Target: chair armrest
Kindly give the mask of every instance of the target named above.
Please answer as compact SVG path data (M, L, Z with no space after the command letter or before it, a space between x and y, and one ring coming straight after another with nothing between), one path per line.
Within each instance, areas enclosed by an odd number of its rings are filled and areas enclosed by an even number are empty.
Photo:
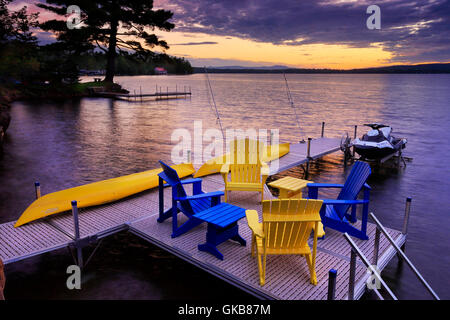
M223 176L223 174L228 174L228 173L230 170L230 165L228 164L223 164L220 170L220 172Z
M182 185L187 184L192 184L193 186L193 195L203 194L202 193L202 179L200 178L189 178L191 179L181 180L181 183Z
M307 184L308 190L308 198L313 199L318 199L318 196L319 188L343 188L344 185L343 184L339 184L321 183L309 183Z
M190 179L181 180L181 184L189 184L196 183L200 182L201 184L202 180L201 178L192 178Z
M366 189L371 190L372 189L366 182L364 185L365 190Z
M340 200L326 199L322 201L324 205L345 205L362 204L369 203L369 200Z
M261 165L261 175L264 176L268 176L270 172L270 169L268 165L266 164L268 163L262 162Z
M308 183L307 186L309 188L343 188L344 185L342 184L337 184L319 183Z
M259 222L258 214L256 210L246 210L246 214L247 222L249 227L255 235L261 238L264 238L264 234L262 226L262 223Z
M224 192L222 191L216 191L214 192L204 193L191 196L181 197L177 197L174 199L180 201L187 200L195 200L204 198L219 197L224 195Z

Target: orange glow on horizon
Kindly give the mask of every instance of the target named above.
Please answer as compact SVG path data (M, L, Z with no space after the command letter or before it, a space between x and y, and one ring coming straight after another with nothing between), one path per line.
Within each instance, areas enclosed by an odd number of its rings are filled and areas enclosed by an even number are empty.
M393 55L380 45L376 44L366 48L354 48L343 45L317 44L297 45L281 45L238 38L195 33L189 34L178 32L157 32L158 36L167 41L170 47L167 53L172 55L183 56L187 58L213 59L234 60L258 63L262 65L283 65L300 68L321 68L344 69L384 66L391 65L389 61ZM214 42L218 44L176 45L186 43L195 43Z

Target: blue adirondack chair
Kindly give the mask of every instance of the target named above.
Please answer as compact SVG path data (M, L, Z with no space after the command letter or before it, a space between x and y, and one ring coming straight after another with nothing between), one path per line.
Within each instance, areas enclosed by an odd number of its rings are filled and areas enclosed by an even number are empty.
M312 183L308 184L308 197L312 199L318 199L318 192L319 188L342 188L336 200L327 199L323 201L323 205L320 212L321 217L324 227L328 227L342 232L346 232L350 235L363 240L369 239L366 233L367 229L368 209L371 188L366 182L371 173L371 168L366 162L356 161L344 185L338 184L330 184ZM361 230L350 224L357 222L356 213L356 205L363 204ZM364 188L364 196L363 200L357 199L359 193ZM350 207L352 208L350 214L348 211Z
M202 179L198 178L180 180L176 171L161 161L159 161L163 170L164 171L158 174L159 178L159 218L156 220L161 223L172 216L172 238L176 237L188 231L204 221L191 217L197 213L210 208L213 206L220 204L220 197L224 195L224 192L220 191L204 193L201 186ZM165 180L172 189L172 207L164 212L164 182ZM188 217L188 220L180 226L178 226L177 216L180 211ZM193 184L193 195L189 197L182 186L186 184Z

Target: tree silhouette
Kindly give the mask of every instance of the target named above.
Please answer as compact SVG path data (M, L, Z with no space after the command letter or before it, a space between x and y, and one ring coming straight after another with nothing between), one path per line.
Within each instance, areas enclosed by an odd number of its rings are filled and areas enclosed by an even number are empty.
M33 28L38 26L38 13L29 14L26 6L14 11L9 9L8 6L13 0L0 0L0 82L5 79L9 82L16 80L25 81L39 72L39 62L36 57L37 53L37 39L33 34Z
M73 28L69 28L66 20L49 20L40 25L43 30L56 32L59 41L72 48L75 52L79 53L89 49L93 45L104 51L107 55L106 72L105 81L112 82L115 74L115 61L118 53L131 52L144 59L154 55L152 51L146 48L158 46L168 50L167 42L159 39L155 34L145 31L158 29L168 31L174 28L173 24L168 21L174 13L166 10L153 10L153 0L46 0L48 5L39 3L38 6L62 16L67 16L67 10L69 6L75 5L80 8L80 23ZM144 41L145 45L141 44L140 40Z
M27 14L27 7L25 6L20 9L16 11L9 11L8 6L13 0L0 0L0 44L3 46L5 43L14 41L23 42L35 42L36 38L33 35L30 29L38 25L37 19L38 13L31 14Z

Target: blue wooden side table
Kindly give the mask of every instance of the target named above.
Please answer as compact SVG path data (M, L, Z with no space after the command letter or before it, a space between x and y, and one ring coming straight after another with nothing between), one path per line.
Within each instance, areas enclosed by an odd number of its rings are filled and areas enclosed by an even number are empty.
M227 203L222 203L194 215L195 218L204 221L208 223L207 228L206 243L198 245L198 249L201 251L209 252L221 260L224 259L223 255L217 248L218 245L230 239L239 242L242 246L246 246L246 241L239 235L237 221L244 217L246 209L241 208Z

